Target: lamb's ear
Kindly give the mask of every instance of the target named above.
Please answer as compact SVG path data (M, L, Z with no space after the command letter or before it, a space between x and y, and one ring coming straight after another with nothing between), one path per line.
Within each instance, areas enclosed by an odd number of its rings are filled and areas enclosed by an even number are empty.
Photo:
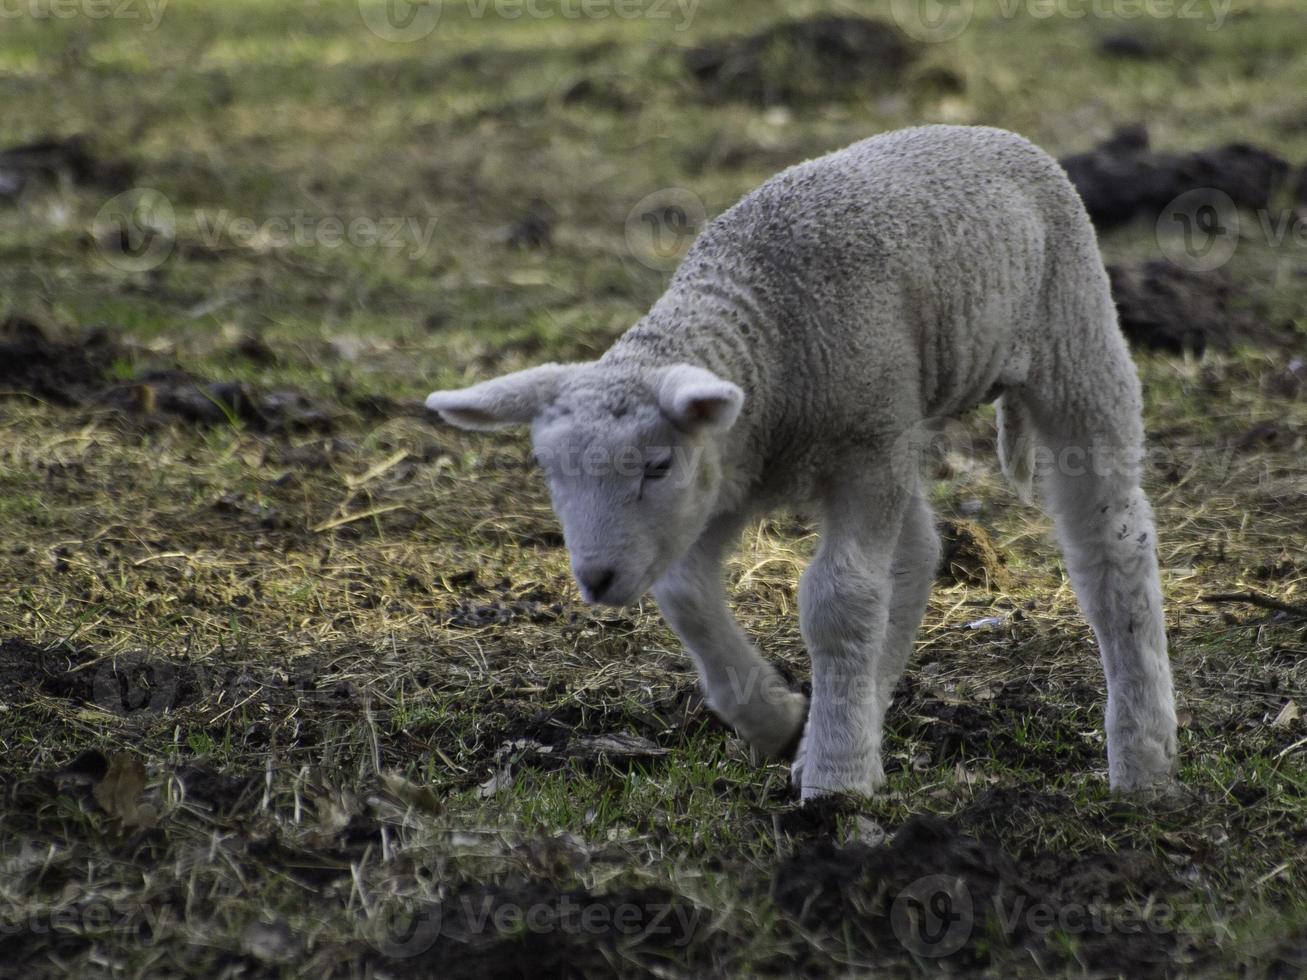
M556 396L562 380L582 365L563 365L551 363L520 371L458 390L432 392L425 401L426 408L438 412L445 421L465 429L486 431L529 422Z
M743 407L744 393L737 385L723 379L703 368L686 364L661 369L657 384L657 391L660 410L676 427L689 431L701 429L723 432L731 428Z

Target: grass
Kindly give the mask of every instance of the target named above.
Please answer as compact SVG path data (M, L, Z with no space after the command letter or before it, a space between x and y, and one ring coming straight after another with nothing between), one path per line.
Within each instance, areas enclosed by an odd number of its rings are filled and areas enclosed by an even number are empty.
M1304 17L1289 0L1239 3L1217 31L1204 21L1011 16L987 2L957 39L923 47L901 85L825 104L763 107L702 99L678 59L681 48L823 8L814 3L701 4L687 31L654 19L478 19L448 3L430 39L397 45L366 31L355 4L324 1L304 8L175 0L152 31L126 20L6 18L0 49L6 143L88 131L101 157L123 159L175 209L172 250L156 269L125 271L100 242L108 188L56 184L0 210L0 306L66 338L103 325L120 345L104 373L127 386L160 367L269 389L292 385L338 410L323 431L271 433L233 414L209 427L7 391L0 402L0 620L6 676L0 683L0 951L30 976L468 976L478 973L832 974L932 972L939 961L911 953L890 929L894 897L922 873L953 873L964 837L988 841L966 873L977 896L1059 895L1057 908L1077 908L1092 872L1114 913L1161 902L1176 920L1146 949L1122 932L1005 930L987 919L946 966L990 975L1291 974L1304 966L1304 733L1288 704L1307 699L1307 642L1301 620L1202 596L1249 590L1303 603L1305 406L1286 351L1241 350L1197 360L1141 354L1174 665L1184 718L1182 775L1194 798L1178 812L1114 801L1104 787L1101 674L1041 512L1018 505L997 476L989 415L967 420L976 455L939 466L935 504L947 518L974 509L1008 560L1011 590L941 582L889 723L884 794L812 814L793 805L782 766L759 766L698 702L690 665L650 605L622 615L581 607L521 436L484 440L433 427L414 410L427 390L546 360L595 356L659 294L669 270L624 233L636 202L675 187L714 214L780 167L879 130L925 121L983 122L1018 129L1057 154L1082 149L1120 123L1146 120L1157 145L1180 150L1245 139L1303 163ZM796 680L808 672L795 621L795 585L815 538L781 514L749 531L731 570L741 622ZM1302 248L1246 231L1230 271L1256 286L1268 320L1306 327ZM873 827L923 834L922 814L947 819L953 836L882 867ZM1097 36L1140 30L1166 54L1132 62L1095 54ZM548 247L513 248L508 234L539 199L555 213ZM1109 259L1156 256L1150 228L1129 227L1102 238ZM399 248L333 238L330 228L359 219L399 228ZM568 894L608 924L589 931L564 917ZM627 756L575 748L623 732L635 741ZM477 910L535 910L545 923L477 920ZM275 233L299 220L312 230L301 243ZM839 867L882 869L837 885ZM810 903L788 903L796 881Z

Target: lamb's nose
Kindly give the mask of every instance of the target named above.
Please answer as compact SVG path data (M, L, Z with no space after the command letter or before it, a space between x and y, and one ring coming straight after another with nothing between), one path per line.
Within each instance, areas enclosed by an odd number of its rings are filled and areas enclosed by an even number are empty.
M578 573L578 578L590 601L599 601L612 584L616 576L615 570L611 568L597 567L582 568Z

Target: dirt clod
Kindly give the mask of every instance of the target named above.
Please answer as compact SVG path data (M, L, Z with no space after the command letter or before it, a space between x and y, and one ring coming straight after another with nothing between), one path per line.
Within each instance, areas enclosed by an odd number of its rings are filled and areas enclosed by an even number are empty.
M1080 966L1110 973L1128 964L1132 975L1157 974L1179 953L1173 924L1146 921L1149 899L1165 897L1179 887L1151 856L1133 853L1011 855L995 842L963 832L956 822L919 814L900 827L889 844L873 847L858 843L838 847L826 838L802 843L774 874L772 891L778 906L818 936L830 935L882 963L922 956L951 969L982 969L989 965L998 943L1035 951L1042 962L1057 962L1069 954L1058 942L1058 923L1092 919L1096 928L1081 933L1074 955Z
M1243 341L1272 346L1282 343L1282 338L1264 325L1254 300L1223 269L1195 274L1164 260L1152 260L1136 265L1109 265L1107 269L1122 331L1132 345L1175 353L1189 351L1200 355L1208 349L1227 351Z
M0 151L0 199L15 198L29 187L38 184L55 184L64 179L76 185L96 187L112 192L124 190L132 183L133 167L124 161L103 159L96 155L88 138L79 135L65 138L49 138Z
M1169 203L1186 192L1202 188L1226 193L1237 206L1252 209L1268 208L1273 193L1288 174L1288 162L1261 148L1241 143L1188 153L1154 152L1149 149L1149 133L1142 123L1119 129L1111 138L1090 151L1066 156L1060 162L1079 192L1095 225L1104 230L1138 218L1155 222Z
M740 100L760 105L788 104L845 98L863 94L898 80L915 55L898 31L878 21L859 17L826 15L772 25L751 36L724 39L694 48L685 55L684 64L708 98Z
M503 232L503 237L507 245L513 248L532 250L547 248L551 244L553 228L556 217L554 209L541 199L533 199L525 212Z
M138 418L175 419L201 425L220 425L238 421L258 432L286 432L329 428L338 416L334 408L294 388L263 389L244 382L211 381L174 368L147 370L128 380L106 376L107 369L128 359L128 352L104 329L73 332L61 338L32 320L15 313L0 323L0 388L10 391L25 391L61 405L88 407L113 407Z
M487 977L587 977L612 974L615 956L643 972L658 964L707 957L715 943L701 940L710 925L709 916L685 899L663 888L612 888L599 895L583 887L561 892L555 882L536 879L520 879L492 885L464 884L437 905L411 910L404 918L405 926L428 929L421 954L387 959L387 972L397 976L431 976L433 970L447 980ZM374 944L385 951L392 947L384 939Z
M1008 591L1012 586L1012 578L1006 567L1006 557L994 545L987 531L980 524L965 520L951 520L943 523L940 528L943 556L939 575L947 581L963 584L979 585L995 591Z
M19 314L11 314L0 325L0 388L25 391L59 404L76 404L88 395L92 388L101 383L103 369L119 354L117 346L104 331L87 331L74 342L60 342L49 339L44 328L33 320Z
M1158 46L1150 40L1137 34L1122 32L1105 35L1099 40L1097 46L1100 53L1113 57L1129 59L1145 60L1158 56L1159 52Z

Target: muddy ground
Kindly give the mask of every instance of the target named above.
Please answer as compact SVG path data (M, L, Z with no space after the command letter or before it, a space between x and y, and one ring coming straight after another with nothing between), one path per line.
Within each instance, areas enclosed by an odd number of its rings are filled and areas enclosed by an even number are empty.
M1300 234L1306 155L1302 14L1280 3L1251 4L1215 28L1186 20L1016 17L982 2L959 32L832 9L704 3L685 25L648 18L474 17L443 4L438 20L399 26L351 3L325 4L308 30L299 11L191 0L157 23L10 18L0 39L0 99L13 108L0 158L0 796L0 971L35 977L917 976L1299 976L1307 967L1307 791L1302 700L1307 697L1307 257ZM649 603L623 612L584 607L523 437L476 438L441 427L420 408L425 392L542 361L594 357L656 297L699 224L780 167L884 129L933 120L1017 128L1064 161L1098 226L1115 298L1146 389L1147 487L1155 506L1181 721L1181 793L1160 801L1117 800L1106 791L1101 670L1042 512L1019 503L998 476L991 411L963 421L927 462L948 548L919 642L889 716L883 793L799 807L781 765L763 765L704 708L688 661ZM816 538L799 518L781 513L748 530L729 573L740 621L798 689L809 670L795 620L797 579Z

